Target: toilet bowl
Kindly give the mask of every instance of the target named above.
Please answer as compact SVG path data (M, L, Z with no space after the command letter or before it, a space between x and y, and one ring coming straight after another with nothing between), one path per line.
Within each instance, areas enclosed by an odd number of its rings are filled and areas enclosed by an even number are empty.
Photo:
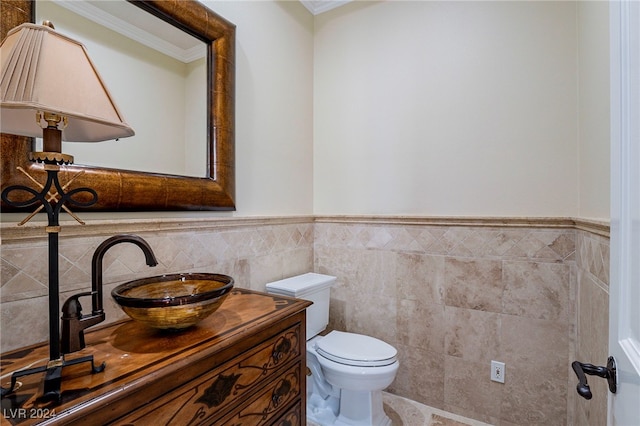
M310 273L267 284L267 292L306 299L315 303L307 309L307 366L311 372L307 386L307 418L323 426L388 426L392 423L383 410L382 391L392 383L398 370L397 350L392 346L378 339L361 334L333 331L324 336L317 335L326 328L328 321L329 299L329 289L335 282L335 277L320 274Z
M397 351L392 346L372 337L358 334L333 331L323 337L319 336L307 345L307 365L316 363L320 366L321 378L339 392L330 395L338 398L338 410L333 413L335 418L326 423L321 422L328 417L325 413L318 419L317 412L318 407L312 399L307 403L308 414L311 419L322 425L357 425L386 426L392 424L383 410L382 391L392 383L398 370ZM319 407L324 410L325 405L321 403Z

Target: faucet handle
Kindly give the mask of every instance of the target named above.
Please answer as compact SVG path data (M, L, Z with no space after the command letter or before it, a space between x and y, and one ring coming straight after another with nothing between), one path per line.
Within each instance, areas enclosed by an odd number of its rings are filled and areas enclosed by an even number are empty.
M62 310L62 320L67 319L80 318L81 316L82 307L78 299L84 296L91 296L97 292L91 291L76 294L71 296L67 299L63 305Z
M62 330L61 349L64 355L66 354L78 351L85 347L84 330L89 327L105 320L105 313L82 315L82 307L78 299L84 296L91 296L96 293L92 291L73 295L68 298L63 305L62 310Z

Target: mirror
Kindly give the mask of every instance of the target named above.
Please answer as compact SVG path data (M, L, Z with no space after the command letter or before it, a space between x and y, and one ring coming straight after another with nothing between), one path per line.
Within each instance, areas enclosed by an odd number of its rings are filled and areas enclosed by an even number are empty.
M76 40L81 40L128 124L135 130L135 136L100 143L78 142L65 144L64 152L75 157L75 164L196 177L207 177L207 100L206 93L207 57L206 44L198 39L126 1L98 1L38 0L35 4L35 22L40 23L46 20L53 22L57 31ZM41 151L42 139L36 138L36 150Z
M206 43L208 52L207 69L206 111L207 131L206 140L208 151L207 158L206 177L200 178L168 174L152 173L79 165L63 166L59 176L63 184L73 178L72 187L90 187L98 193L98 203L84 210L93 211L148 211L171 210L234 210L235 186L234 142L235 26L197 1L129 1L136 6ZM2 154L2 189L11 185L33 186L33 182L18 170L19 166L41 183L46 177L42 165L29 162L26 157L32 149L33 139L3 134L1 146ZM20 13L2 13L2 37L10 29L23 22L33 21L34 12L30 0L19 6ZM3 203L2 211L17 211ZM63 153L69 144L63 143Z

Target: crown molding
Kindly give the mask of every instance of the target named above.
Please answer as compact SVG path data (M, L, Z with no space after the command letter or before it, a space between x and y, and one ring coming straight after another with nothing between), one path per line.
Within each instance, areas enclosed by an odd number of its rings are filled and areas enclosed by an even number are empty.
M349 3L352 0L300 0L301 2L314 16Z
M206 56L206 46L202 43L198 41L197 46L189 48L184 48L179 46L168 39L163 38L141 28L135 23L135 19L132 15L131 21L124 20L92 4L92 2L86 1L53 0L54 3L68 10L105 27L155 50L184 63L189 63Z

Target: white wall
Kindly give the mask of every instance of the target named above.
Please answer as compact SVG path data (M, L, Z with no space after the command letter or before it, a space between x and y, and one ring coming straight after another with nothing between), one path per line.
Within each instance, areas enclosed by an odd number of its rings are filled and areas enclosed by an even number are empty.
M313 16L297 1L274 2L268 1L216 1L204 0L204 4L237 26L236 61L236 216L312 214L313 120L312 104L313 88Z
M576 216L578 212L577 79L576 4L571 2L389 2L355 2L316 17L314 69L314 213L319 214L397 214L441 216Z
M579 159L580 217L609 220L610 194L610 97L609 24L609 3L605 1L592 1L588 2L579 2L578 7L579 111Z

